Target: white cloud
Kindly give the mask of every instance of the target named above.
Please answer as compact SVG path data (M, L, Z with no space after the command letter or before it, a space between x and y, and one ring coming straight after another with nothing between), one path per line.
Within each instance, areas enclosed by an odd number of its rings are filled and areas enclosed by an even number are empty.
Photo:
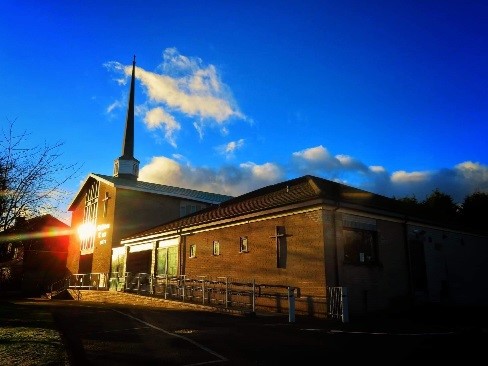
M332 180L347 181L347 176L354 172L366 174L370 173L370 169L363 163L349 155L341 154L333 156L324 146L320 145L315 147L309 148L296 152L292 153L292 167L302 174L320 175L327 174Z
M383 167L376 165L370 166L369 173L365 173L363 168L364 164L353 158L341 160L344 162L354 160L357 170L351 170L351 164L345 164L342 170L334 167L328 171L324 169L319 176L323 178L349 185L385 196L399 198L413 195L421 201L437 189L451 196L455 202L462 202L464 197L477 191L488 193L488 167L478 163L466 162L457 165L451 169L444 169L436 171L396 171L390 174ZM154 157L150 163L142 168L140 174L141 180L205 191L236 196L243 194L256 189L303 175L303 171L294 170L292 165L287 170L275 163L269 162L259 164L248 162L233 166L229 165L218 168L194 167L180 155L173 155L174 159L163 157ZM318 156L324 156L319 149L315 149L315 154L311 152L312 161Z
M277 182L283 178L283 173L281 169L275 164L271 163L267 163L260 165L250 162L240 164L240 167L244 170L248 171L253 180L256 180L265 183L269 183L269 184Z
M111 113L112 111L121 107L122 105L123 104L119 101L115 101L107 107L106 111L107 113Z
M369 166L370 171L374 173L382 173L386 172L385 168L383 166L379 166L375 165L377 166Z
M219 153L223 155L227 158L231 158L234 157L234 154L236 150L241 149L244 145L244 139L238 139L240 140L228 142L229 143L225 144L221 145L216 148Z
M334 156L324 147L321 145L292 153L289 175L296 176L307 174L311 174L366 190L381 195L400 198L413 195L422 200L437 189L451 196L455 202L462 202L466 196L477 191L488 192L488 168L478 163L468 161L451 168L432 171L416 171L408 172L404 170L400 170L390 173L381 165L367 165L355 158L344 154L338 154Z
M474 186L478 186L482 189L486 189L488 180L488 167L480 164L469 161L466 161L455 166L456 172L461 176L469 180Z
M340 161L329 153L327 149L320 145L320 146L309 148L296 152L292 153L292 164L294 165L294 169L296 169L304 174L315 174L321 171L335 169L340 166Z
M144 118L144 122L149 130L159 129L163 129L165 133L165 137L166 141L172 145L173 147L177 147L175 140L174 135L181 127L179 123L169 114L160 107L157 107L147 112Z
M307 161L314 162L324 162L332 158L331 154L327 151L328 150L321 145L316 147L305 149L301 151L293 153L293 156Z
M149 71L137 66L135 76L141 83L147 94L148 99L142 103L151 105L150 109L161 108L165 113L164 121L171 121L173 127L177 125L182 129L181 121L175 122L180 118L185 117L193 120L192 124L197 131L199 138L203 139L205 127L218 125L224 135L228 131L227 124L236 119L246 120L246 116L242 113L233 98L230 88L222 82L217 69L214 65L204 65L201 59L194 57L188 57L180 54L176 48L168 48L163 53L163 63L157 67L158 72ZM132 72L132 65L124 66L118 62L112 61L105 64L106 68L118 73L123 72L126 77L120 81L126 82ZM176 142L174 132L177 130L166 123L166 137L169 143L175 146Z
M348 170L356 170L362 172L369 172L370 170L367 166L358 160L348 155L344 155L343 154L339 155L336 155L336 159L340 162L341 168Z
M189 163L183 164L173 159L162 156L153 157L150 163L141 168L139 176L139 180L150 182L228 195L237 196L268 185L277 183L285 179L282 169L275 164L267 163L260 165L250 162L244 163L237 167L233 166L225 166L217 169L213 169L205 167L193 167Z
M409 173L405 171L395 171L391 176L391 178L392 182L397 183L415 183L422 182L426 181L429 177L429 173L427 172L411 172Z
M153 157L150 163L141 168L139 174L139 179L143 181L175 186L182 187L181 183L184 178L182 169L180 164L174 160L164 157Z
M162 157L154 157L151 162L141 169L140 179L153 182L230 195L239 195L264 186L308 174L339 182L386 196L395 197L415 196L421 200L437 189L452 196L455 202L461 202L465 196L477 191L488 192L488 168L476 162L467 161L450 168L427 171L416 171L398 170L390 173L381 164L367 164L352 156L345 154L332 154L322 144L292 153L286 169L274 162L259 164L248 162L232 166L228 165L216 168L194 167L180 155L173 155L173 159ZM136 76L147 92L148 100L137 110L144 111L144 122L149 130L160 129L164 130L164 137L172 146L176 147L176 133L185 127L186 119L191 118L190 122L202 141L207 127L218 127L223 136L229 135L229 123L235 119L250 120L240 112L229 89L221 80L216 67L212 65L204 65L201 59L182 55L174 48L164 50L163 63L157 67L158 72L151 72L137 67ZM228 158L245 145L242 139L218 146L216 150ZM131 66L123 66L118 63L109 63L105 65L115 71L124 71L126 81L131 72ZM121 104L117 102L108 107L108 112Z

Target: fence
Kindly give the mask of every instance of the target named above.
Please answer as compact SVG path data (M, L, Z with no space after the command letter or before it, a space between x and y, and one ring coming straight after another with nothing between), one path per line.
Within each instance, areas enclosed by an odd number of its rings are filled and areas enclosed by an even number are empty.
M189 278L184 275L174 277L164 276L153 276L148 273L133 273L127 272L122 276L115 272L109 276L103 273L79 274L73 274L67 278L67 287L79 290L106 290L119 291L154 296L177 301L189 302L212 306L216 306L226 309L233 309L255 313L258 299L260 307L269 311L273 308L276 312L276 304L283 302L288 310L290 323L294 321L296 306L296 298L300 298L301 294L300 288L285 285L257 284L255 280L245 281L236 281L228 277L210 278L206 276L200 276L196 278ZM326 316L344 322L348 322L347 289L343 287L327 287L327 295L324 300Z

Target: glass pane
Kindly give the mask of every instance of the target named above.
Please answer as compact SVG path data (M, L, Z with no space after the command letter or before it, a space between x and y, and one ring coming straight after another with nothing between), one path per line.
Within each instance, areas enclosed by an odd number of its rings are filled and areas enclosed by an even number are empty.
M157 252L157 275L164 275L166 274L167 262L167 248L159 248Z
M360 233L352 230L343 230L344 240L344 261L347 263L358 263L360 260L359 247L361 243L361 237Z
M168 270L167 272L168 276L175 276L177 275L178 257L178 248L179 247L175 246L173 247L169 247L168 250Z

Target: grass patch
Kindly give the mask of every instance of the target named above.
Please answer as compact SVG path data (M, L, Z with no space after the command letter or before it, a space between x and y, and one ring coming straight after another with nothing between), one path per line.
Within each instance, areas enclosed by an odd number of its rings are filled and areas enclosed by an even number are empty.
M53 319L49 310L43 306L37 306L34 304L27 304L4 302L0 302L0 356L1 364L8 365L22 366L33 365L70 365L69 360L63 342L59 333L55 328Z

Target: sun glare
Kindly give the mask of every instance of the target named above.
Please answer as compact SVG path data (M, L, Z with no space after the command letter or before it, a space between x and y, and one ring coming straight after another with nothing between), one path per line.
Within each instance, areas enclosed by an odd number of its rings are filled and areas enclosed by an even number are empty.
M78 235L81 240L87 239L88 238L94 235L96 231L96 228L94 224L92 223L82 223L78 228Z

